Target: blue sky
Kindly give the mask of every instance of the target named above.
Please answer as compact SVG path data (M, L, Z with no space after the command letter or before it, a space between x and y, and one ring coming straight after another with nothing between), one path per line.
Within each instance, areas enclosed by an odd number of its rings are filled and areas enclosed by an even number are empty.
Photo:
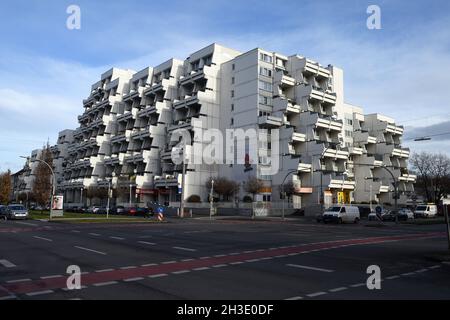
M82 101L89 93L90 85L98 80L101 73L113 66L138 70L146 66L154 66L172 57L183 59L195 50L214 42L243 51L259 47L289 55L297 53L318 61L325 65L332 64L345 69L345 101L363 107L367 113L380 112L395 118L409 129L405 138L450 131L450 1L437 1L358 1L354 0L314 1L284 0L196 1L99 1L5 0L0 3L0 147L0 172L7 169L18 170L23 164L20 155L28 155L32 149L41 147L48 139L54 144L59 130L77 127L77 116L83 112ZM413 143L410 139L404 142L415 151L443 151L449 153L450 135L434 138L431 142ZM76 3L81 9L81 30L67 30L66 25L66 7ZM373 3L381 8L382 30L366 29L367 7Z

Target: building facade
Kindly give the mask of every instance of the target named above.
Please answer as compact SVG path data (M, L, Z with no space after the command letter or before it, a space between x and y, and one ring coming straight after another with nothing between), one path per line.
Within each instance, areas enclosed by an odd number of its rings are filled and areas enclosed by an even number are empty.
M113 68L101 75L100 80L92 85L89 96L83 101L84 112L78 117L79 127L60 136L55 151L59 193L64 193L67 206L87 205L87 190L94 188L111 188L115 190L113 197L116 204L137 204L143 206L150 201L177 205L182 196L185 200L194 195L198 195L203 203L207 203L209 194L207 183L211 178L223 176L239 183L241 187L235 198L238 203L246 194L244 186L249 177L256 177L264 182L255 200L276 204L281 201L281 184L291 184L295 191L291 199L293 208L309 208L311 212L324 205L335 203L375 203L390 204L394 203L393 182L397 183L400 203L405 203L414 189L415 176L408 172L409 150L401 147L402 127L397 125L393 119L379 114L365 115L362 108L347 103L344 98L344 71L332 65L325 66L299 55L287 56L258 48L244 53L218 45L212 44L190 55L184 60L171 59L157 66L146 68L138 72ZM199 133L207 129L216 129L226 138L228 130L240 130L244 132L256 132L256 153L252 154L247 143L243 153L236 152L238 142L231 136L232 145L225 145L219 154L233 153L233 161L226 160L213 163L198 163L192 160L214 140ZM180 140L189 140L187 148L178 149ZM183 154L181 163L173 159L176 152Z

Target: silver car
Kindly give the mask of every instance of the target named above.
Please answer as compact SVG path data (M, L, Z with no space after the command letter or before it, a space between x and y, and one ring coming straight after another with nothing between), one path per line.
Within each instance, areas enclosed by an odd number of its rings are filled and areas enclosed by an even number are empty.
M8 207L10 211L8 215L8 219L27 219L28 217L28 211L23 205L17 204L12 204L8 206Z

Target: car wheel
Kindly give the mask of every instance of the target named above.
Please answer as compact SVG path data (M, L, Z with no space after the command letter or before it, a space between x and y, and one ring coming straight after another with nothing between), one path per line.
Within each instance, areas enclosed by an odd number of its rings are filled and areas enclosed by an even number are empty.
M339 218L338 220L338 224L343 224L343 222L342 218Z
M359 218L355 218L354 223L357 224L359 223L360 219Z

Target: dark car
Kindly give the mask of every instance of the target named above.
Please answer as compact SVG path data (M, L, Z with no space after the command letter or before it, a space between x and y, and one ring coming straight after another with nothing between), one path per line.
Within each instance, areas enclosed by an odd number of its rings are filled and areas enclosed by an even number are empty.
M127 214L133 216L140 216L147 217L153 215L153 210L143 207L132 207L128 210Z
M9 211L10 211L8 215L8 219L27 219L28 217L28 211L23 205L19 204L12 204L8 206Z
M123 206L115 206L110 209L110 213L116 215L123 215L127 214L127 209Z
M0 206L0 220L7 220L9 217L10 213L10 209L6 206Z

